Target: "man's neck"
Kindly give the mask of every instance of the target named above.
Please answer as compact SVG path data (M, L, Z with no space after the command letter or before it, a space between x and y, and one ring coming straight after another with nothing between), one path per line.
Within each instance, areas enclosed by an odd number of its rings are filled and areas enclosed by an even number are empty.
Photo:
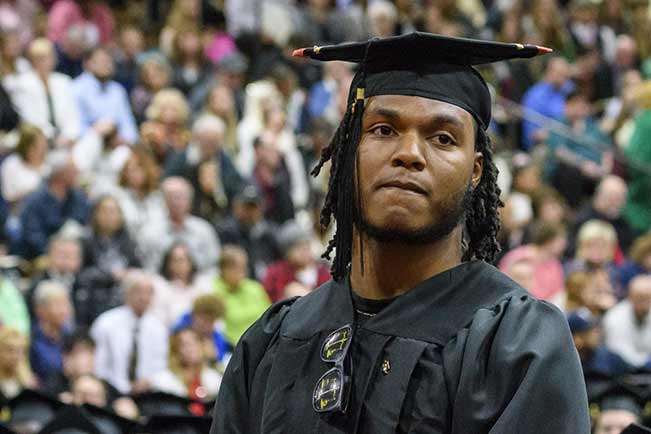
M362 273L360 265L360 258L359 239L355 235L352 255L350 281L355 292L362 297L370 299L386 299L398 296L406 292L421 282L433 276L456 266L461 263L461 227L457 227L448 237L433 243L421 245L391 242L379 242L364 235L363 246L364 272Z

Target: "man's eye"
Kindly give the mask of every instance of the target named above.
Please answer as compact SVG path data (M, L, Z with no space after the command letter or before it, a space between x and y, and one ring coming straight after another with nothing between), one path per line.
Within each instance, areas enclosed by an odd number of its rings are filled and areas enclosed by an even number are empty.
M436 134L435 138L438 142L444 145L453 145L455 142L449 135L441 134L437 135Z
M390 127L386 126L379 126L374 128L371 132L376 135L383 136L388 136L392 134L392 130Z

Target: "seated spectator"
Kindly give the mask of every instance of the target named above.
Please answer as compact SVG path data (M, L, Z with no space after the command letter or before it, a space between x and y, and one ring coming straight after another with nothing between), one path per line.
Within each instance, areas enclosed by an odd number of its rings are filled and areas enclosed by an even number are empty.
M203 115L194 122L193 129L193 140L198 149L198 162L187 161L184 171L184 177L191 182L196 192L193 205L193 213L200 217L213 220L220 215L225 215L230 208L230 204L234 196L242 189L244 182L228 155L223 149L225 129L225 123L219 118L212 115ZM211 170L207 170L203 163L211 163Z
M63 151L51 152L48 158L50 173L46 183L40 188L26 198L20 218L21 222L22 240L20 250L26 259L32 259L43 254L46 249L50 236L59 231L69 220L82 225L87 222L89 210L89 205L84 193L75 188L77 172L73 161L70 155Z
M568 275L577 271L589 271L593 269L606 268L609 273L614 273L615 267L614 261L617 248L617 235L612 225L606 222L599 220L589 220L580 227L577 236L577 246L574 258L569 261L565 264L565 271Z
M162 261L162 256L173 243L180 241L188 246L199 271L204 271L216 264L219 253L220 244L213 227L206 221L190 214L193 192L191 185L184 179L180 177L171 177L164 181L161 188L163 193L167 210L167 217L159 221L152 221L144 228L139 238L139 243L143 256L143 260L149 270L158 270Z
M211 365L218 363L226 364L230 355L230 347L225 337L216 327L216 321L223 319L225 309L224 304L221 299L212 294L208 294L197 297L193 304L191 312L187 313L180 317L176 324L172 328L173 332L177 332L182 329L190 328L196 332L201 338L204 357L207 363Z
M173 43L179 31L188 28L199 28L202 23L202 19L203 3L199 0L173 0L165 25L160 33L160 40L159 44L163 52L169 56L173 50Z
M197 84L201 83L206 80L212 69L210 63L206 58L202 40L202 36L196 27L183 29L177 32L174 37L171 55L173 71L173 86L188 96Z
M270 305L269 297L262 286L257 281L246 278L247 272L247 258L246 253L242 248L234 246L226 246L219 262L220 275L215 282L215 294L224 301L225 309L224 321L226 338L231 346L235 347L241 336L262 314Z
M2 163L0 171L2 186L2 197L14 207L14 212L19 214L22 200L39 188L47 172L46 158L48 146L46 138L38 127L24 123L19 126L19 138L14 153L8 156Z
M157 92L145 112L147 120L141 127L142 143L150 148L162 170L163 177L179 175L183 169L185 161L185 156L189 143L191 134L188 128L188 123L191 113L185 96L177 89L168 87Z
M145 30L137 25L121 24L117 40L118 46L115 53L116 69L115 80L122 85L129 95L133 91L137 78L139 63L141 57L145 55Z
M196 265L187 245L179 242L174 244L164 253L160 271L161 278L155 285L156 295L150 311L167 327L171 327L184 313L190 310L195 299L199 296L210 292L210 283L208 279L198 275Z
M622 217L621 212L626 202L626 198L628 189L625 181L619 177L614 175L610 175L603 178L597 187L592 199L591 203L585 205L579 212L575 219L572 231L570 235L570 244L568 247L568 254L574 254L574 242L579 229L585 222L595 219L610 223L616 231L619 247L622 251L627 252L630 248L634 239L634 232L626 220Z
M35 388L37 384L34 376L29 367L29 362L27 357L29 344L27 336L17 330L7 326L0 326L0 402L5 402L15 397L25 388Z
M17 29L8 29L0 32L0 77L2 77L4 86L7 91L11 92L15 86L16 80L19 75L31 69L29 61L22 57L22 48L20 42L20 36Z
M141 148L136 148L132 153L122 169L119 178L119 187L107 186L107 192L116 197L122 209L127 229L135 240L150 223L164 220L166 213L165 206L162 194L158 189L159 183L159 169L149 152Z
M129 268L140 268L141 263L136 253L136 246L126 230L120 207L116 199L111 196L103 196L98 199L94 206L91 221L91 231L85 238L83 243L84 257L83 270L79 277L75 295L77 318L78 325L89 326L99 314L122 303L122 296L119 284Z
M140 63L139 67L137 83L131 92L130 97L131 104L137 121L140 125L146 118L145 113L148 106L150 105L155 94L170 85L172 72L171 67L166 57L158 53L147 53Z
M565 308L566 298L563 267L559 259L566 247L566 235L565 228L561 225L555 225L543 224L534 229L533 244L517 247L506 254L500 262L500 269L506 268L513 259L521 255L522 250L531 249L534 256L533 265L533 280L531 288L527 288L536 298L552 302L561 309Z
M121 141L132 144L138 140L138 134L126 91L120 84L112 80L114 72L114 64L112 56L104 47L93 48L87 55L84 64L85 71L73 81L73 90L81 115L81 135L100 121L104 122L109 121L117 126L118 136Z
M63 343L63 369L55 375L50 376L47 382L40 385L40 389L51 396L55 396L64 402L72 402L72 397L70 393L72 382L76 379L84 375L93 374L95 367L95 343L85 330L80 330L68 336Z
M526 108L554 120L560 121L564 115L566 98L574 86L569 80L570 76L570 65L563 57L557 56L548 60L543 79L526 91L522 99L522 105ZM540 121L533 121L525 120L523 124L521 145L524 150L530 150L534 145L545 141L548 136L548 132Z
M96 375L110 383L122 393L138 394L150 389L152 375L166 368L167 342L167 330L149 311L153 296L153 287L151 278L141 272L133 272L124 279L125 304L105 312L96 319L91 328L91 334L96 344Z
M239 146L237 134L238 117L235 105L234 93L231 88L223 84L217 84L212 88L208 94L202 115L213 115L221 119L225 126L223 137L223 144L222 148L231 158L239 154Z
M569 203L580 204L593 195L597 183L612 169L612 144L610 138L601 131L597 122L590 113L589 101L577 90L567 96L564 112L564 122L571 134L564 134L552 133L547 140L549 155L547 171L547 176L551 183L566 199Z
M606 313L615 306L618 300L615 295L615 291L609 274L607 270L603 268L597 268L585 273L587 277L585 283L581 297L583 305L589 309L592 313L598 317L602 317Z
M619 392L612 393L607 397L603 399L599 407L599 411L595 425L594 434L620 434L625 432L626 428L635 423L640 423L642 418L642 409L639 403L639 398L628 391L619 389ZM644 432L644 429L635 429L631 432Z
M31 43L28 50L29 59L33 68L17 77L11 97L23 120L37 126L51 143L58 147L69 147L80 137L80 114L75 101L70 98L72 91L72 83L69 77L59 72L55 72L56 56L54 45L46 39L38 38Z
M152 389L158 391L169 393L173 395L185 397L195 400L208 400L216 398L223 376L217 371L206 364L202 351L201 338L198 333L191 329L180 329L170 338L169 361L167 369L156 374L152 380Z
M117 126L111 121L97 121L92 128L88 129L82 138L76 142L72 150L74 161L80 172L80 183L85 186L91 196L96 196L98 191L103 191L108 187L117 185L119 175L131 153L131 147L121 142L117 133Z
M88 47L96 46L100 44L106 44L113 41L113 32L115 24L113 15L110 8L105 2L97 0L59 0L51 7L48 17L47 38L56 43L60 42L65 34L72 28L77 28L83 32Z
M106 386L100 379L91 374L84 374L72 380L70 391L72 400L71 403L80 406L85 404L89 404L101 408L106 408L108 405L108 396Z
M281 299L287 285L296 281L313 290L331 278L327 264L317 259L311 248L312 236L295 222L288 222L280 231L278 238L280 246L284 253L285 259L272 264L267 269L263 283L263 285L273 303Z
M30 315L23 295L13 282L12 279L4 274L4 270L0 270L0 328L5 327L9 327L18 331L26 336L30 336Z
M573 338L574 343L576 347L581 360L582 367L585 374L601 374L609 376L619 376L633 371L633 367L628 364L618 355L608 350L602 342L602 334L598 318L593 315L588 308L581 308L568 314L568 322Z
M651 275L651 234L636 238L630 251L629 259L617 269L616 274L617 280L621 288L627 288L631 279L638 275L642 274Z
M79 274L83 262L81 244L78 239L64 235L54 235L49 242L45 265L45 269L34 277L27 295L28 305L31 311L34 312L34 296L35 290L39 283L43 281L54 281L64 286L73 299L78 296L75 292L77 287Z
M606 346L612 351L620 356L628 363L637 368L651 366L651 276L638 276L630 282L627 298L608 311L604 317L603 326Z
M42 281L36 288L34 295L35 319L32 330L30 353L30 360L31 366L41 383L46 383L51 377L59 375L63 369L63 344L65 340L73 331L72 327L73 311L68 290L60 283L53 281Z
M281 259L282 255L276 239L275 226L265 219L264 214L262 199L258 190L254 185L248 185L234 197L231 215L216 224L221 242L225 244L233 244L242 247L247 252L249 270L248 275L250 279L262 280L269 264Z

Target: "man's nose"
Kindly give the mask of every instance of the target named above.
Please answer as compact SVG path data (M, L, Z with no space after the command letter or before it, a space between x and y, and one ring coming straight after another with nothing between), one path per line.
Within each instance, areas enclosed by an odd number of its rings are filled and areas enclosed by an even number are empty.
M416 134L406 134L400 138L398 146L392 157L392 167L403 167L411 171L423 171L426 165L426 161L423 152L423 145L418 135Z

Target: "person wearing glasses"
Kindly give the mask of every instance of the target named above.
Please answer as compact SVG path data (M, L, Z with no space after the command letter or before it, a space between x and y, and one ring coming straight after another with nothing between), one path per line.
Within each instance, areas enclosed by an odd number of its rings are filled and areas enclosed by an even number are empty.
M580 364L564 315L555 307L534 297L489 264L499 249L495 236L499 228L497 174L486 129L490 122L491 99L487 85L472 65L542 54L550 50L530 45L496 43L414 33L385 39L296 50L295 55L321 60L338 60L361 63L351 85L346 114L314 173L330 161L329 188L321 218L322 225L336 219L336 232L325 253L333 253L332 279L305 297L283 300L271 307L242 337L227 368L217 401L211 434L301 433L538 434L586 434L590 432L587 397Z

